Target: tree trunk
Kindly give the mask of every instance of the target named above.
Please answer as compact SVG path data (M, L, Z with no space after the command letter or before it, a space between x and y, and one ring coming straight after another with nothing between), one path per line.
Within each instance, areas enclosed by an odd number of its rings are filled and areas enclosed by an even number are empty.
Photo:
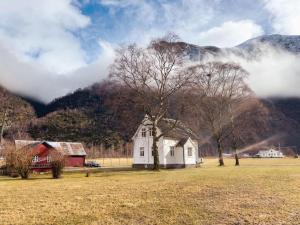
M7 114L7 110L5 110L2 121L1 122L0 138L0 144L4 143L3 142L3 136L5 125L6 118Z
M154 163L153 170L158 171L159 171L159 155L157 141L158 143L157 136L157 130L155 122L153 122L152 131L153 139L152 152L153 150Z
M235 150L235 166L239 166L240 165L239 162L239 158L237 153Z
M237 137L235 131L234 116L232 112L231 104L230 103L229 110L229 111L231 115L231 122L232 134L233 138L232 143L232 147L234 151L235 159L235 166L239 166L240 165L239 163L239 159L237 151Z
M219 166L224 166L223 152L222 147L222 146L219 140L217 142L218 149L219 159Z
M240 165L239 160L237 149L237 143L235 134L233 131L233 140L232 147L234 152L235 160L235 166L239 166Z

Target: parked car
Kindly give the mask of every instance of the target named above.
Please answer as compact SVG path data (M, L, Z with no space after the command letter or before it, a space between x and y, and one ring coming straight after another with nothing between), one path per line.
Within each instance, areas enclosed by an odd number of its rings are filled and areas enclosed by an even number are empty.
M98 163L94 161L88 161L90 162L86 162L85 165L87 167L100 167L102 166Z

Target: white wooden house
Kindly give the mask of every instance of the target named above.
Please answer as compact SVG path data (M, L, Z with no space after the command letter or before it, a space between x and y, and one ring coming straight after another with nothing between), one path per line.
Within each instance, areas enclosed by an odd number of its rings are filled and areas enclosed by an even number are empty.
M280 151L278 151L274 149L270 149L268 150L262 150L258 152L255 156L261 158L280 158L284 157L283 153Z
M194 166L199 162L198 144L196 135L189 129L184 126L181 122L177 122L175 128L170 130L170 127L174 126L175 121L170 119L163 119L158 126L158 135L168 130L166 134L159 139L158 144L159 157L160 167L165 168L182 168ZM153 166L154 160L152 152L152 145L153 141L152 138L152 125L147 116L146 115L144 119L138 128L132 139L134 144L133 163L133 167L138 168L152 168Z

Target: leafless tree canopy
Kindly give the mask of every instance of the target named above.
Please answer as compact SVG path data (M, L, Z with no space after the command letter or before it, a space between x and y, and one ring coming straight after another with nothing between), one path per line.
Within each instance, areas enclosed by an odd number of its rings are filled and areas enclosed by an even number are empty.
M49 157L50 155L50 161L52 173L52 177L55 179L57 179L61 177L62 172L65 165L65 156L60 152L54 149L50 152Z
M144 113L148 115L153 125L153 141L154 163L157 170L158 168L158 153L156 143L159 138L156 133L157 124L168 114L170 101L171 97L188 85L191 80L191 74L192 70L187 70L187 66L184 57L185 46L176 41L178 40L175 35L170 35L164 38L152 41L147 48L141 48L135 45L132 45L119 49L116 60L111 69L111 77L132 90L136 93L136 102L143 107Z
M19 149L17 150L14 145L10 144L5 146L5 156L7 169L12 173L16 172L17 174L21 176L22 179L26 179L28 178L31 171L32 162L34 154L34 153L31 149L25 148Z
M190 80L190 76L185 69L184 64L183 53L185 49L182 45L178 44L173 36L166 39L163 39L152 41L148 48L140 48L135 45L131 45L127 47L123 48L118 51L118 57L112 68L111 76L135 91L144 107L145 113L152 117L159 119L167 113L170 96L171 96L185 86Z
M220 165L224 165L222 154L223 152L223 148L222 144L225 138L235 135L234 130L234 119L240 111L238 105L242 103L247 97L251 95L251 91L246 84L245 80L248 75L246 71L237 64L231 63L212 62L205 64L197 65L190 68L195 76L194 82L198 97L194 105L197 113L202 125L210 132L211 136L215 141L218 149Z

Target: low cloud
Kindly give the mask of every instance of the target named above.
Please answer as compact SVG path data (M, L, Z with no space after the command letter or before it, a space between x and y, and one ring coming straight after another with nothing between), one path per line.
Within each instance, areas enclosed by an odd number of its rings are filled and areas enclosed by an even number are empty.
M85 52L82 50L80 40L73 34L86 27L90 24L90 18L81 14L81 12L73 5L71 0L43 0L43 2L36 0L27 0L25 1L13 0L7 1L0 1L0 43L11 48L8 50L21 60L25 62L35 62L43 66L48 70L60 74L69 72L86 65Z
M261 97L300 97L300 91L299 87L300 79L300 64L298 63L300 60L300 54L294 54L279 48L274 47L266 44L262 44L257 46L259 54L254 57L242 57L236 54L231 53L225 54L225 56L220 57L214 60L218 60L226 62L234 62L239 63L242 67L248 71L250 75L247 81L249 85L256 94ZM246 55L248 53L243 53Z
M91 64L87 63L86 54L81 45L81 41L76 33L90 25L90 18L82 14L77 7L74 6L72 0L44 0L42 4L39 0L28 0L24 1L14 0L8 1L0 1L0 85L16 93L37 99L44 102L48 102L58 97L62 96L79 88L85 87L106 77L108 73L108 66L113 60L113 47L103 41L99 41L99 51L98 55Z
M49 102L55 98L62 96L77 89L91 85L96 82L98 82L107 77L109 66L113 61L114 57L114 51L112 46L105 42L100 41L99 44L102 50L102 52L94 63L90 64L79 69L63 75L59 75L48 71L45 67L36 62L24 62L20 60L13 54L9 52L7 48L0 46L0 58L1 84L13 92L30 97L31 97L46 103Z
M270 18L271 23L273 27L274 31L283 34L290 34L288 35L300 34L300 28L299 24L300 18L300 1L298 0L261 0L263 1L265 5L265 9L268 10L271 15Z

